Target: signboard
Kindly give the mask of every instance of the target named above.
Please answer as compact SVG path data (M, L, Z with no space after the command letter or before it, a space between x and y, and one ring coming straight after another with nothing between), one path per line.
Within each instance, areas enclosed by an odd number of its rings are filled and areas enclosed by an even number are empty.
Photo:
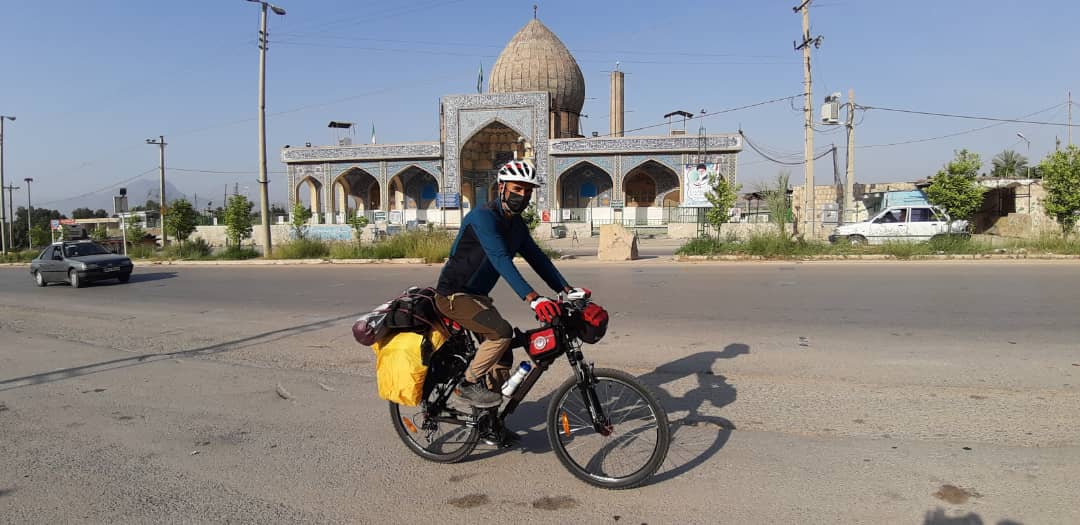
M542 210L541 215L541 221L544 222L551 222L551 214L550 210Z
M441 192L436 195L436 207L441 208L460 208L460 194L451 192Z
M59 223L65 225L73 225L77 224L76 220L74 219L61 219L60 218Z
M620 200L611 200L611 207L614 209L622 209L624 206L624 201Z
M128 212L128 200L126 196L113 196L114 212L116 214L120 214Z
M377 210L373 212L374 220L375 221L386 221L387 219L387 212L383 210Z
M60 221L56 219L52 219L54 220L50 220L50 228L53 230L58 230L60 226Z
M701 163L684 165L683 180L683 207L712 207L706 196L711 189L710 177L720 177L719 164L713 163Z
M563 209L561 213L562 213L562 220L565 221L569 221L571 218L571 210L567 209Z
M389 214L389 223L391 224L398 225L402 224L403 218L403 214L402 210L391 210Z

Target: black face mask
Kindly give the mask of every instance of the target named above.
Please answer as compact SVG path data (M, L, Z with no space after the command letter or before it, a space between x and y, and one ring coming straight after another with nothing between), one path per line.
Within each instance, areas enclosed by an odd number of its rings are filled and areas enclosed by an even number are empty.
M511 192L507 192L508 194L503 200L508 210L514 214L522 214L527 208L531 197L529 197Z

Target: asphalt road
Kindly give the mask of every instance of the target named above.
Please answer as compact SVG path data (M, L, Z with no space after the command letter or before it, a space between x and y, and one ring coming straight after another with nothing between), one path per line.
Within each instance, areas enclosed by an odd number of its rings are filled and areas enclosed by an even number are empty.
M1080 424L1080 264L1043 262L737 263L676 264L653 259L619 264L571 261L561 265L570 282L590 287L614 316L606 340L586 349L589 360L635 374L658 393L673 426L673 444L664 467L650 485L613 493L583 485L562 468L549 448L543 425L545 396L569 375L565 363L554 367L509 422L525 436L520 448L508 451L480 449L465 463L438 466L413 456L396 440L384 402L376 397L372 351L351 341L351 319L411 284L431 284L438 266L138 267L129 284L35 288L24 268L0 268L0 523L352 522L387 523L506 521L556 523L1080 523ZM495 303L515 324L531 326L529 310L500 284Z

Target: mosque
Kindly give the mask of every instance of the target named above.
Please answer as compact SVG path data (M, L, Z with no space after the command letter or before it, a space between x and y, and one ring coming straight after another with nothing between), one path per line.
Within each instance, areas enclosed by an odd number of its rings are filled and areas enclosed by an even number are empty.
M580 127L586 87L580 66L562 41L535 17L512 37L491 69L487 93L441 96L439 111L439 141L386 144L352 144L348 137L331 146L288 147L281 149L281 159L287 166L290 210L305 190L314 215L324 224L344 224L349 217L362 213L374 223L393 225L427 224L457 225L464 213L496 197L495 182L498 166L514 158L532 158L542 185L533 198L543 222L553 225L568 223L647 225L657 227L699 215L708 204L706 197L708 174L716 173L734 182L742 138L737 134L704 134L675 129L661 136L624 136L624 72L611 71L609 135L581 136ZM678 111L664 117L681 116L684 120L692 114Z

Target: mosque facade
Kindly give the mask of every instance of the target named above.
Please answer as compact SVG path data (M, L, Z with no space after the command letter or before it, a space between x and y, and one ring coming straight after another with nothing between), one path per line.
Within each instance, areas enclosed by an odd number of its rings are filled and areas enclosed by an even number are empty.
M585 98L585 82L577 62L558 37L534 17L511 39L491 70L487 93L441 96L439 141L389 144L350 144L346 141L332 146L285 147L280 155L287 168L290 210L306 191L312 210L323 224L343 224L351 216L362 213L374 222L394 225L431 223L455 226L466 212L496 197L495 182L498 166L514 158L530 158L535 164L541 186L533 198L544 223L587 222L661 226L697 212L708 205L705 195L709 173L736 181L737 156L743 147L739 134L672 134L656 136L625 136L623 128L623 72L611 72L610 133L605 136L581 136L579 122Z

